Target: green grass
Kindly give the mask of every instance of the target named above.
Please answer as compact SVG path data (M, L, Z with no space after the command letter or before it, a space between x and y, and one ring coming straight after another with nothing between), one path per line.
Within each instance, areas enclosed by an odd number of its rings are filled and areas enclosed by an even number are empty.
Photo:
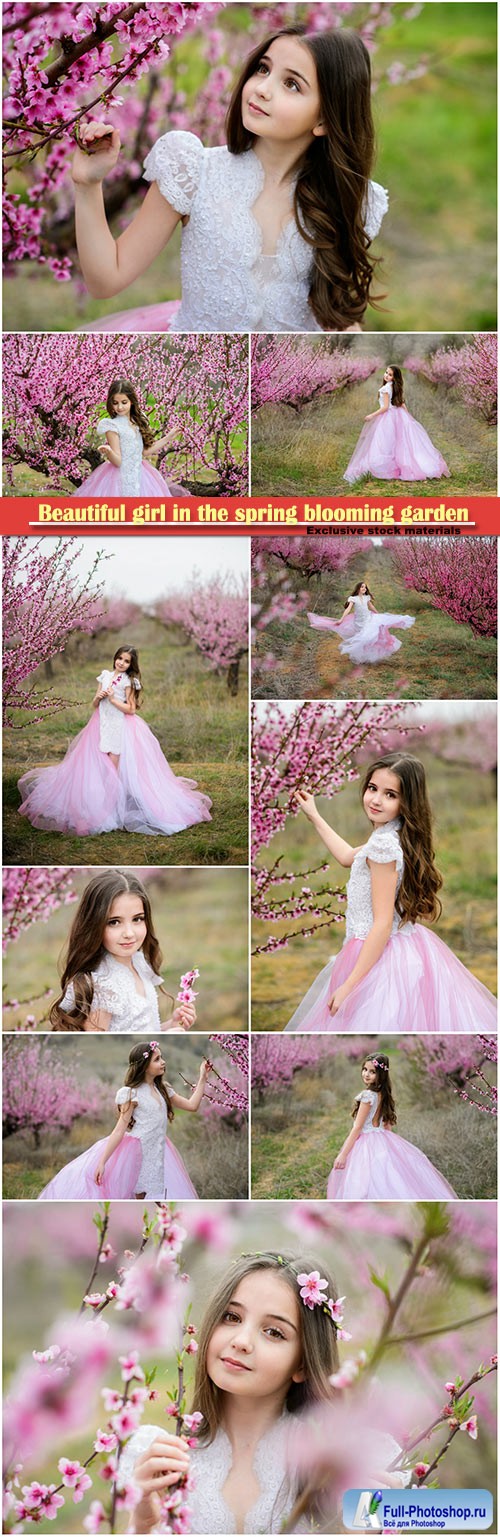
M134 641L139 650L144 683L144 719L156 735L176 775L197 779L199 789L213 798L212 820L168 838L116 832L83 839L59 833L41 833L18 816L19 796L17 781L28 768L60 762L72 738L88 721L98 673L112 657L115 637L107 636L74 638L67 647L66 660L54 658L52 688L72 702L68 708L32 726L4 733L4 859L10 863L59 864L121 864L246 864L247 855L247 691L244 671L237 697L229 696L225 679L208 672L198 652L188 646L176 644L159 623L144 617L134 628ZM47 686L44 676L33 675L40 688Z
M418 753L425 765L434 817L436 860L445 882L441 895L443 910L435 931L475 976L495 994L497 982L496 949L496 802L490 776L433 758L422 746ZM270 956L254 956L252 966L252 1029L259 1031L282 1030L320 969L340 950L344 936L344 924L335 924L308 941L296 937L285 950ZM325 849L304 817L288 819L285 832L272 841L272 858L285 854L285 868L306 870L319 864ZM344 789L339 800L318 802L323 815L349 841L357 845L366 835L365 818L359 803L359 784L351 784ZM261 944L271 931L279 935L291 925L266 926L254 924L254 944ZM346 873L332 861L329 878L333 887L346 884ZM313 890L329 877L314 876L309 880Z
M173 995L177 993L180 976L194 965L199 968L196 1032L246 1031L248 1018L248 948L247 875L244 869L192 868L163 870L159 868L148 873L147 887L151 902L154 924L163 955L162 973L167 991ZM4 1026L11 1031L30 1011L41 1022L52 1002L42 996L49 987L57 997L61 957L75 913L75 906L59 908L46 923L35 923L5 952L3 977L4 998L19 998L24 1007L4 1015ZM81 894L91 872L75 870L73 879L76 891ZM168 1000L160 997L160 1010L163 1021L170 1015L171 1007ZM59 1043L64 1048L65 1038L58 1036Z
M496 254L495 109L496 91L495 8L489 3L424 4L421 15L407 23L403 7L395 7L391 24L380 32L374 64L379 83L374 99L378 153L374 177L390 190L390 209L375 247L384 260L375 292L386 294L382 309L368 309L367 327L377 330L467 330L496 328ZM109 313L179 297L179 232L143 276L111 302L76 297L72 284L56 284L45 270L26 263L6 291L5 326L10 330L39 330L41 314L45 330L71 330ZM198 38L194 37L181 45L184 74L181 83L189 101L193 101L203 79ZM382 76L395 59L412 68L425 56L429 72L400 86L390 85ZM240 4L219 17L218 25L241 27L243 59L248 10ZM160 122L159 133L170 126Z
M404 496L410 501L438 503L468 495L496 495L496 432L476 413L469 409L454 390L434 389L424 378L407 373L404 390L409 410L428 432L450 469L451 479L416 481L381 481L366 475L351 488L343 478L367 413L376 410L383 367L393 354L378 337L355 339L355 355L381 355L384 361L380 370L362 383L312 402L299 414L286 405L268 405L255 412L252 421L252 493L306 496L328 496L337 493L352 505L369 497L377 501ZM406 347L395 337L396 355L393 361L404 363L404 358L413 350L412 337L405 338Z
M362 1087L359 1062L336 1056L297 1072L286 1089L267 1091L261 1100L254 1092L252 1100L252 1199L323 1199L333 1162L352 1126L350 1114L354 1097ZM454 1095L452 1087L432 1097L429 1084L421 1084L415 1094L415 1071L412 1064L396 1051L394 1037L381 1045L377 1039L377 1050L389 1050L399 1134L422 1151L449 1182L461 1200L496 1199L496 1129L494 1119L481 1115Z
M311 629L305 612L298 612L296 618L285 622L275 621L258 637L254 650L254 678L252 689L255 698L340 698L364 697L415 699L495 699L497 695L497 639L475 636L467 625L459 624L432 604L428 596L407 588L396 572L390 549L377 547L367 540L366 550L355 556L344 571L311 579L309 610L340 619L346 598L359 581L366 581L372 592L377 611L411 615L416 622L408 632L393 632L402 642L401 649L382 663L354 666L348 656L340 654L341 639L335 633ZM262 661L269 650L275 659L272 673L262 672ZM304 579L290 572L295 590L304 590Z

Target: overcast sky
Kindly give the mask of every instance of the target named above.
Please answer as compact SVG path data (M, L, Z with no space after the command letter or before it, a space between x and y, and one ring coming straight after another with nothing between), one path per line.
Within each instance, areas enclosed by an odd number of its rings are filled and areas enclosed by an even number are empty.
M183 589L196 570L204 581L218 573L248 574L250 540L246 537L177 536L171 537L134 535L115 539L96 533L95 537L83 539L74 570L86 576L92 565L97 551L103 549L109 557L99 568L96 579L103 578L106 595L121 593L135 602L148 604L154 601L168 590ZM44 553L52 552L57 541L49 537L43 540Z

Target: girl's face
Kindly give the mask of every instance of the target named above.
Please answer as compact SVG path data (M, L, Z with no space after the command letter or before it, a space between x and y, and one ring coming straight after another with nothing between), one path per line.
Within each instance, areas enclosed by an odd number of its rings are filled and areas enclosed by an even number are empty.
M287 1283L271 1270L253 1271L239 1282L219 1324L214 1329L207 1349L207 1372L212 1381L221 1391L247 1398L276 1398L281 1407L291 1383L303 1381L301 1326L299 1303Z
M117 673L126 673L130 667L132 658L130 652L125 651L116 657L114 668Z
M370 1088L374 1086L377 1075L377 1069L372 1061L368 1061L363 1065L362 1072L362 1080L366 1087Z
M394 376L392 367L388 367L385 371L384 376L384 381L385 383L389 382L393 382Z
M112 408L115 416L130 416L131 408L131 402L127 395L122 393L118 393L112 397Z
M314 135L320 136L325 132L321 120L321 110L315 63L310 50L296 37L279 37L271 43L267 52L261 58L254 73L244 85L242 93L242 119L244 127L255 136L283 143L294 140L305 139L305 148Z
M367 587L365 583L361 583L360 585L359 594L360 596L368 594L367 593Z
M131 893L124 893L113 900L105 925L102 940L103 946L108 953L123 960L137 952L143 944L147 933L147 927L142 899Z
M148 1066L148 1071L155 1077L161 1076L165 1069L165 1061L162 1056L160 1048L156 1047L150 1058Z
M401 798L401 788L398 776L387 769L377 769L370 780L363 797L363 805L368 818L373 822L375 826L384 825L397 817L400 808Z

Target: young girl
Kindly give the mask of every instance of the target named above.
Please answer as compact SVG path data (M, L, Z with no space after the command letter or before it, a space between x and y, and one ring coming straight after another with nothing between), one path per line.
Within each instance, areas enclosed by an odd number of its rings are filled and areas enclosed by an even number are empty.
M378 1054L365 1060L362 1070L364 1089L355 1098L352 1114L354 1125L335 1160L328 1180L327 1195L331 1200L440 1200L458 1199L454 1190L419 1149L400 1136L391 1134L397 1120L391 1084L388 1055Z
M336 833L318 813L313 796L301 790L296 793L296 805L303 810L338 863L352 870L347 889L346 938L340 954L323 969L286 1027L286 1031L374 1031L403 1031L476 1032L496 1030L497 1002L485 986L473 976L424 923L434 921L441 912L437 894L442 882L434 862L430 811L423 765L414 757L403 753L383 756L370 766L362 787L363 808L374 829L367 843L355 849Z
M373 597L366 583L360 582L354 587L353 594L345 601L343 617L338 621L309 612L307 616L312 628L336 631L342 638L340 653L348 656L354 664L368 663L373 664L383 661L401 648L401 641L390 634L390 628L408 629L415 623L414 617L404 615L399 616L391 613L378 613L373 602Z
M103 670L97 680L99 686L93 701L93 717L73 741L60 765L28 771L18 782L23 801L18 812L39 829L75 833L82 837L121 829L145 835L171 835L199 822L210 820L211 799L196 790L196 781L175 777L152 731L137 716L142 686L138 655L135 646L119 646L113 657L113 670Z
M107 395L106 408L108 416L97 423L97 434L106 435L106 441L99 450L105 462L88 476L74 495L110 496L109 497L149 495L171 496L174 492L155 467L147 462L148 456L156 454L170 443L169 435L156 440L140 407L135 389L129 381L121 377L113 380Z
M194 1475L195 1489L188 1495L193 1533L276 1533L293 1508L300 1486L288 1453L289 1436L305 1411L334 1398L330 1378L338 1368L337 1323L342 1315L335 1288L321 1261L321 1280L328 1284L324 1302L306 1305L307 1283L320 1269L309 1260L272 1253L245 1255L235 1261L211 1298L200 1330L192 1410L203 1415L196 1445L190 1452L184 1440L155 1425L144 1425L130 1438L119 1464L125 1482L135 1481L138 1499L129 1530L139 1534L153 1531L160 1515L159 1501L189 1469ZM388 1434L375 1432L364 1452L368 1481L405 1484L407 1477L384 1472L399 1450ZM299 1518L292 1531L311 1531L309 1519Z
M163 1080L165 1064L158 1042L153 1041L148 1044L138 1043L130 1050L125 1086L117 1091L118 1120L113 1132L64 1167L43 1190L38 1199L95 1199L98 1186L104 1198L129 1198L158 1200L196 1198L197 1194L181 1158L167 1135L167 1123L174 1119L174 1108L194 1112L199 1109L211 1063L202 1061L197 1086L189 1099L177 1094Z
M403 376L400 367L390 365L384 373L382 386L379 391L379 409L365 417L365 423L344 476L345 480L351 483L366 475L383 480L404 480L413 481L449 477L450 472L444 458L434 446L426 431L409 412L404 400Z
M121 142L110 125L91 122L82 128L73 163L77 242L83 275L91 295L102 300L116 296L141 275L167 244L178 222L182 223L182 306L162 305L126 314L113 314L86 329L205 331L304 331L359 330L368 302L375 263L367 253L389 203L385 190L370 180L374 149L369 53L357 33L346 30L307 34L299 26L277 31L252 52L236 86L227 115L227 146L205 149L194 134L176 130L161 137L145 159L145 175L153 185L128 228L114 241L107 223L101 184L117 163Z
M53 1031L97 1031L115 1033L141 1032L162 1029L179 1031L189 1029L197 1017L193 1005L183 1003L175 1008L167 1026L161 1026L157 997L159 990L173 1001L162 985L160 970L162 958L154 928L150 904L146 889L133 871L106 869L96 873L85 888L72 923L61 980L61 994L51 1008L50 1017Z

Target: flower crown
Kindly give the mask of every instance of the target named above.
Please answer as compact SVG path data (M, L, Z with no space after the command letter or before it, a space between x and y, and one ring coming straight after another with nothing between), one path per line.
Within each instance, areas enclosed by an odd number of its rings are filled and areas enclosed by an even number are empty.
M384 1071L389 1071L389 1064L382 1061L375 1057L370 1059L376 1067Z
M268 1253L269 1258L277 1259L278 1264L289 1271L299 1288L300 1299L307 1308L311 1310L318 1306L330 1318L336 1330L336 1337L341 1340L350 1340L353 1336L341 1327L343 1323L343 1316L342 1305L345 1301L345 1295L335 1300L322 1294L328 1289L328 1282L320 1276L318 1271L296 1273L292 1263L281 1256ZM266 1254L253 1255L242 1255L243 1258L255 1257L266 1259Z
M155 1049L159 1049L159 1043L155 1041L151 1041L149 1045L148 1049L143 1052L143 1058L146 1059L150 1056Z

